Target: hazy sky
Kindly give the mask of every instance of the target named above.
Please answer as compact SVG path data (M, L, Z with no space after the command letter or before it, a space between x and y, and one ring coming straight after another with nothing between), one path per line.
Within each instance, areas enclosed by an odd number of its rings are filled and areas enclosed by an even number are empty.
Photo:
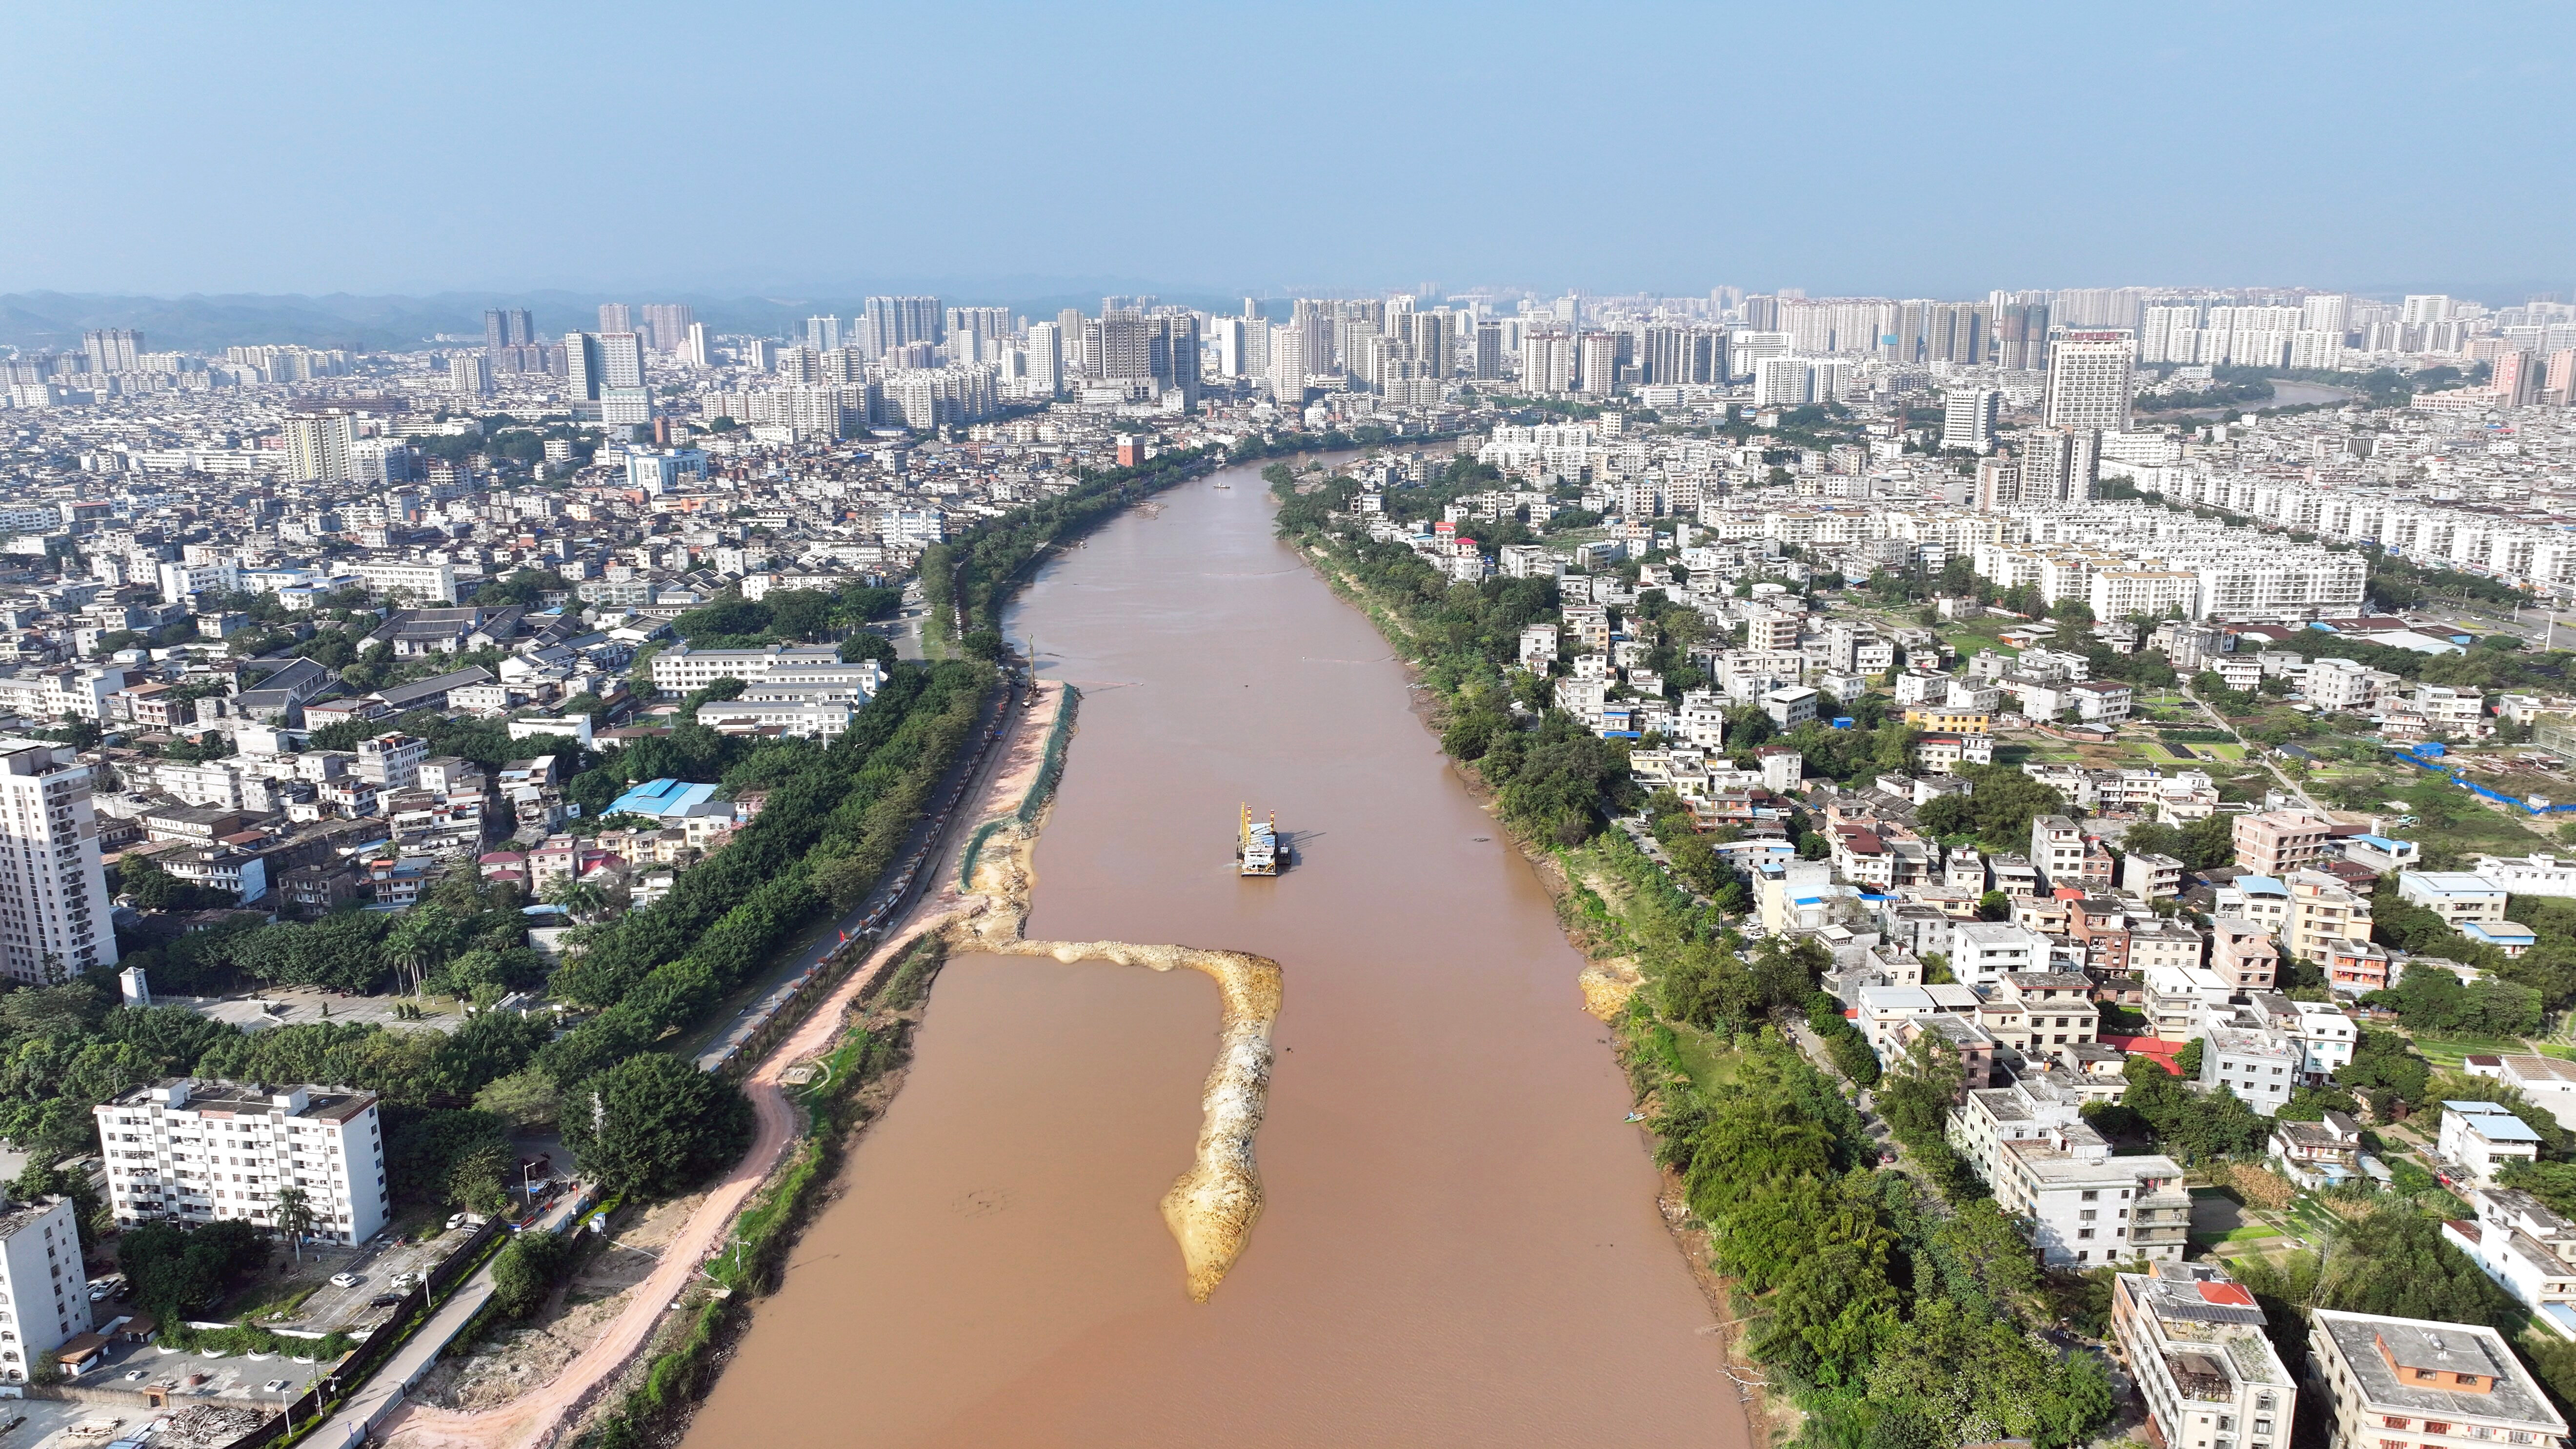
M2378 286L2560 281L2576 275L2576 8L2565 4L2128 4L1398 5L575 4L12 4L0 16L0 88L14 123L0 154L0 290L303 292L648 287L722 294L939 282L1026 294L1047 279L1129 278L1175 291L1492 284L1695 292L1716 284L1955 297L1995 287L2186 283Z

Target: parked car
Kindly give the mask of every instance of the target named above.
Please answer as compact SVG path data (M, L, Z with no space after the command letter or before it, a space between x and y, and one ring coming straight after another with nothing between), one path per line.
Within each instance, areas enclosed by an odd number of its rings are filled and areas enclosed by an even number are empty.
M361 1280L357 1274L342 1272L332 1275L329 1281L332 1286L345 1289L357 1286Z
M377 1295L369 1301L369 1308L382 1308L395 1306L402 1302L403 1295L391 1293Z
M277 1378L266 1381L262 1386L262 1391L272 1393L284 1391L288 1386L288 1380L281 1378Z

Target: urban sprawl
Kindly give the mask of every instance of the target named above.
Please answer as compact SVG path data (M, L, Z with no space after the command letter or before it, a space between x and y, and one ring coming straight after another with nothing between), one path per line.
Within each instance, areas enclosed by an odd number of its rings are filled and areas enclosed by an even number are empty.
M221 1070L264 1058L234 1037L356 1024L390 990L416 1032L524 1034L503 1065L437 1097L569 1093L567 1034L607 999L558 989L603 921L671 899L762 816L770 791L725 783L716 749L847 738L912 659L997 653L921 585L923 558L1052 499L1182 454L1267 462L1283 508L1320 501L1319 557L1430 574L1467 599L1535 599L1491 670L1508 734L1579 737L1608 761L1589 824L1723 926L1735 955L1799 962L1808 1047L1857 1086L1940 1079L1934 1126L1888 1140L1888 1163L1948 1157L2056 1274L2117 1270L2101 1324L2165 1445L2284 1449L2302 1396L2342 1449L2565 1444L2551 1386L2576 1376L2576 1069L2576 861L2551 854L2576 744L2557 610L2576 599L2576 304L2217 288L2008 291L1970 302L1717 291L1701 296L1405 295L1254 301L1216 311L1128 296L1051 315L888 295L773 337L714 331L686 304L607 305L575 319L496 307L481 331L387 353L248 342L196 355L110 328L0 358L0 972L29 1000L79 983L134 1012L189 1012L224 1037L43 1087L7 1110L34 1177L0 1227L0 1382L90 1373L136 1331L115 1279L43 1273L103 1231L234 1221L361 1249L406 1212L535 1210L537 1167L417 1189L385 1171L394 1088ZM2442 1209L2425 1253L2460 1254L2500 1291L2492 1318L2313 1309L2302 1378L2277 1351L2283 1258L2396 1197ZM342 928L365 950L344 962L290 946Z

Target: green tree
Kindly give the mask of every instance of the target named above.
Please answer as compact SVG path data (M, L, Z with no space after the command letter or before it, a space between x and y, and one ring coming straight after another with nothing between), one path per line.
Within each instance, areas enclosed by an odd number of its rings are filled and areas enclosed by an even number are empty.
M546 1302L555 1288L569 1273L574 1261L573 1242L555 1232L531 1229L515 1234L495 1258L493 1268L493 1303L499 1312L512 1319L523 1320L534 1315Z
M634 1056L587 1080L566 1098L560 1126L584 1173L611 1192L659 1198L686 1192L738 1158L752 1140L752 1108L738 1087L660 1053Z
M288 1237L292 1252L300 1262L300 1246L314 1226L315 1216L308 1195L304 1189L292 1185L279 1187L275 1195L272 1217L276 1228Z
M1910 1146L1941 1140L1948 1112L1957 1102L1965 1081L1965 1069L1958 1054L1940 1034L1927 1030L1919 1034L1893 1068L1883 1078L1876 1092L1876 1107L1899 1138Z
M549 1126L557 1120L561 1094L553 1079L540 1068L531 1067L491 1080L475 1097L476 1109L499 1117L522 1129Z

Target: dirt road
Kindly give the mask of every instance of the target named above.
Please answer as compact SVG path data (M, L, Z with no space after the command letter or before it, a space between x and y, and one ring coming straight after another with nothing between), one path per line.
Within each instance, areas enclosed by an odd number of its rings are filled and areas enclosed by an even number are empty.
M789 1065L825 1050L841 1034L845 1009L911 942L980 904L957 890L957 857L971 830L956 829L938 857L937 888L913 905L890 936L755 1069L742 1084L756 1111L755 1143L665 1249L661 1264L640 1286L626 1310L559 1377L507 1406L468 1413L409 1404L395 1411L376 1429L376 1440L399 1449L541 1449L556 1442L602 1388L648 1343L665 1314L704 1260L724 1245L745 1202L780 1162L799 1128L800 1117L781 1089L779 1078ZM1015 809L1034 781L1044 756L1045 737L1060 705L1061 685L1046 681L1036 685L1034 707L1012 711L998 746L1005 759L973 810L957 813L961 827Z

